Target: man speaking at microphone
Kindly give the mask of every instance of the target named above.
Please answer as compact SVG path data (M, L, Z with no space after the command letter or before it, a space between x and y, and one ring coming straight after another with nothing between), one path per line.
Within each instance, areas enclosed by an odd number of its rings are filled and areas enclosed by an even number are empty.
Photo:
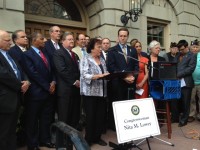
M108 52L107 59L107 68L110 73L119 72L128 72L132 71L137 73L139 69L139 65L137 59L138 59L136 50L127 45L128 37L129 37L129 33L128 29L123 27L118 30L118 39L119 43L115 46L110 48ZM116 78L112 80L112 101L110 101L110 111L109 118L113 120L109 127L113 129L114 125L114 120L112 112L112 102L115 101L119 101L123 100L134 99L135 88L136 84L135 83L137 77L131 74L123 78Z

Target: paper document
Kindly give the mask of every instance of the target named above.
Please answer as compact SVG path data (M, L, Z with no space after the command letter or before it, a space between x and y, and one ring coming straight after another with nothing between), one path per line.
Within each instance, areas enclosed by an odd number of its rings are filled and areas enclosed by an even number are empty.
M186 85L184 78L182 78L181 81L181 87L185 87Z
M138 89L134 92L140 95L142 95L144 91L144 89Z

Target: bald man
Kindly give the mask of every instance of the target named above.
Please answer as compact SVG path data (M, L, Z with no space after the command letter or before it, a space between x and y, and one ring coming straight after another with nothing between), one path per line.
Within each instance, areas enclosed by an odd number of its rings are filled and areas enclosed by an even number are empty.
M11 45L11 38L8 32L1 30L0 31L0 83L0 134L0 149L3 150L12 150L16 149L16 137L15 133L17 121L18 111L20 101L19 100L21 95L25 93L30 85L25 81L24 82L25 77L20 67L17 63L8 53L9 50Z

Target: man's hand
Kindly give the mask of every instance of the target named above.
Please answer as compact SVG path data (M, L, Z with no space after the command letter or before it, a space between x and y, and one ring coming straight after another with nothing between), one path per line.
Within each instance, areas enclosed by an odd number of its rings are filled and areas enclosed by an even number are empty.
M28 89L30 85L30 82L28 81L21 81L22 85L21 88L21 92L24 94Z
M135 78L134 76L130 75L125 78L124 79L128 84L132 84L134 82Z
M80 88L80 81L78 80L77 79L74 85L78 88Z
M53 81L50 83L50 87L49 90L50 94L54 94L55 90L55 83L56 85L55 81Z

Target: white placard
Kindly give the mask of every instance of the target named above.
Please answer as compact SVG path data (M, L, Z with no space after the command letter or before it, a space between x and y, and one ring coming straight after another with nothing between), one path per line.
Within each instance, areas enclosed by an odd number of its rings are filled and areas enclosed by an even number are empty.
M146 138L151 136L160 135L160 128L158 122L156 113L154 103L152 98L145 98L143 99L139 99L129 100L123 101L113 102L113 110L114 114L117 137L118 143L124 143L140 139Z

